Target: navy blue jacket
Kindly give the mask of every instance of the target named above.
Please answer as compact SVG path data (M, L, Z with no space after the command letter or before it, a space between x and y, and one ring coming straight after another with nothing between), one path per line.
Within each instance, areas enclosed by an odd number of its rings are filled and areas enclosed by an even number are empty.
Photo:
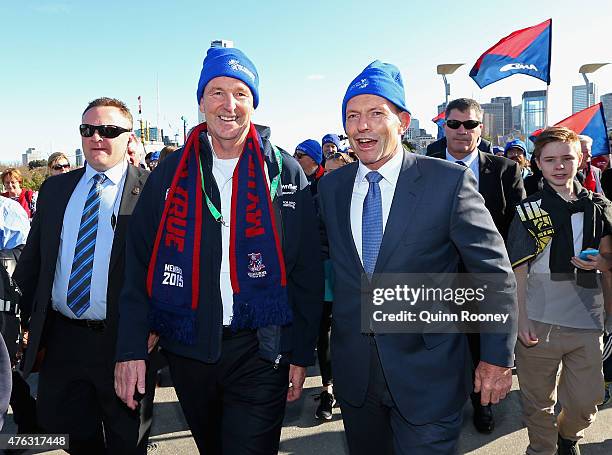
M287 362L302 366L314 365L314 353L322 306L324 281L318 228L313 202L305 175L296 160L282 151L283 165L278 194L273 203L285 261L289 299L293 313L293 324L285 327L268 327L258 330L260 354L265 360ZM148 320L149 301L145 288L145 279L157 229L162 215L166 194L181 157L182 149L162 161L148 179L132 218L126 248L127 256L125 285L120 298L119 330L116 361L146 359L147 338L150 328ZM204 205L200 265L201 292L196 317L196 344L186 345L165 337L160 338L160 347L175 354L213 364L220 359L223 321L220 288L221 246L221 228ZM206 191L215 206L220 208L220 194L212 173L212 153L206 135L202 134L199 139ZM278 168L265 130L262 135L264 145L264 155L271 179Z
M419 273L443 274L457 272L460 259L470 273L496 274L502 286L482 306L484 312L509 314L509 333L481 333L481 359L494 365L511 366L516 338L516 284L503 241L477 189L474 175L465 168L437 159L405 153L403 159L374 272L371 288L380 287L378 274ZM351 163L322 178L319 185L320 208L329 244L329 250L335 275L331 351L334 368L334 390L339 398L354 406L364 405L370 372L370 339L362 334L361 297L372 289L362 288L361 276L365 273L351 233L350 210L353 187L359 163ZM404 418L416 425L434 422L459 411L463 406L472 387L470 356L466 337L460 333L424 333L382 333L375 336L382 369L393 399Z

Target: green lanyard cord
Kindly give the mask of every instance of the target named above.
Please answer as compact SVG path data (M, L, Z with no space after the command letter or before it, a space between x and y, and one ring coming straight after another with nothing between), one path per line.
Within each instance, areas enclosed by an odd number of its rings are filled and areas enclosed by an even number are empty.
M198 160L200 168L202 190L205 196L207 206L211 214L216 221L227 227L227 225L223 219L222 215L212 202L206 192L204 180L202 164L200 156L198 156ZM271 202L275 198L282 171L282 157L281 153L277 147L271 144L279 167L279 172L273 179L270 184L270 188Z

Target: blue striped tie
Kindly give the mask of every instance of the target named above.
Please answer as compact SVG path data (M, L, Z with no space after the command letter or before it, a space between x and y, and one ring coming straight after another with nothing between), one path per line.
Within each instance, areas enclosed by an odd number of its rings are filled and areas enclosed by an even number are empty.
M369 185L368 192L363 203L362 222L362 258L364 269L370 279L374 271L383 235L382 199L379 184L383 177L377 171L372 171L366 175Z
M67 305L78 318L90 307L90 291L98 223L102 186L107 177L103 174L96 174L93 178L93 182L89 191L83 210L74 255L68 287L67 300Z

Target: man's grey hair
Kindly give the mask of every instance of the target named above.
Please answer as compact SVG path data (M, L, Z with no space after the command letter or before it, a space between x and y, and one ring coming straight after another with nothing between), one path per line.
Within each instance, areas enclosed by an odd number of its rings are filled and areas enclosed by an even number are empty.
M590 137L586 135L578 135L579 140L581 144L583 143L587 145L591 145L591 147L593 143L593 139Z

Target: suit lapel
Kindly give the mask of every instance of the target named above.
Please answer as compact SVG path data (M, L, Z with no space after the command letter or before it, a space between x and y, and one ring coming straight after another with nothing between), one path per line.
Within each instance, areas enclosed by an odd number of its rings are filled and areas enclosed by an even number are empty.
M66 183L58 187L58 193L53 196L54 200L62 202L57 206L62 208L62 211L54 210L50 210L47 219L44 220L44 224L49 226L51 231L49 238L51 243L49 251L54 255L54 259L50 263L55 266L59 252L59 248L65 212L71 196L80 180L85 172L85 167L66 174Z
M342 176L343 180L338 182L338 189L335 193L336 197L336 206L337 210L340 234L340 238L344 239L347 243L347 247L350 252L353 259L358 265L364 274L363 266L355 244L351 228L350 213L352 196L355 179L358 169L358 164L352 165L351 171Z
M487 194L487 190L493 186L491 184L494 179L500 178L494 174L493 164L486 152L479 151L479 171L478 188L481 195Z
M126 236L127 225L129 217L133 211L141 191L146 179L145 173L139 177L137 170L134 166L128 165L126 177L123 189L119 211L115 227L114 234L113 243L109 265L109 281L112 274L113 269L116 264L117 260L121 255L124 249Z
M410 153L404 152L404 157L402 163L402 167L397 181L389 214L385 228L384 233L375 268L375 273L382 271L392 254L396 249L398 244L402 241L403 235L409 224L409 220L415 220L413 213L417 204L422 195L422 191L417 182L420 177L420 173L416 157Z

